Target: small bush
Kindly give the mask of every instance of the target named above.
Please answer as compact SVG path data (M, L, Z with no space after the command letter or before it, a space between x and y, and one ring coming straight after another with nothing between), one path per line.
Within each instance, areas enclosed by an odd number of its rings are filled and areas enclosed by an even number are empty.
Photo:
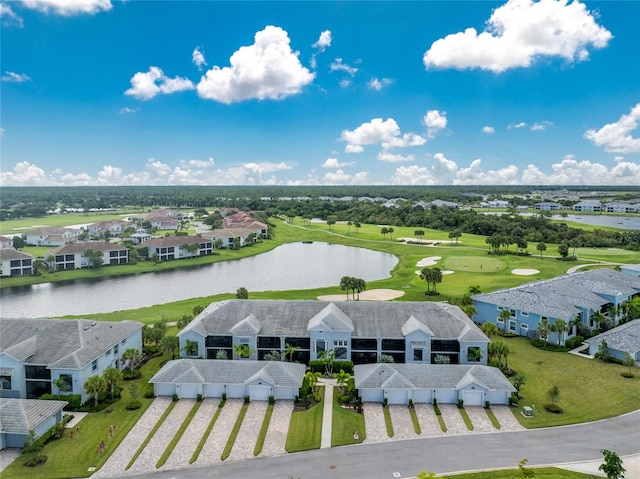
M65 410L76 410L80 408L82 404L81 401L81 395L77 394L68 394L66 395L61 395L59 400L67 401L69 404L65 408ZM58 396L54 394L45 394L40 397L41 400L58 400Z
M463 399L458 399L457 402L457 406L458 408L462 408L464 406L464 402Z
M179 398L178 394L174 393L172 396L172 400L173 402L177 402L179 399Z
M576 335L575 337L565 340L565 346L570 349L574 349L580 346L584 341L584 337L580 335Z
M139 409L142 405L140 401L138 400L131 400L133 401L129 401L126 406L126 410L135 410Z
M273 405L271 404L275 404L275 397L271 395L272 396L269 396L268 400L268 404Z
M34 467L39 466L45 464L47 460L47 456L45 455L38 455L40 456L33 457L24 462L23 465L27 467Z
M222 395L222 401L226 401L227 397L227 393L225 392L223 392Z
M563 413L563 409L559 406L556 404L545 404L544 407L548 412L555 414L561 414Z
M622 376L625 378L634 378L634 374L630 372L626 371L624 372L622 372L621 375Z
M408 402L408 406L411 410L412 409L414 408L414 404L412 399L409 399Z
M436 406L437 406L437 398L434 397L433 400L433 405Z
M144 398L151 399L155 397L155 393L153 384L148 383L145 387L145 391L143 395Z
M197 394L197 401L199 402L203 400L203 398L202 394Z
M136 370L137 371L132 371L128 369L125 369L122 374L123 380L127 381L132 380L140 379L142 377L142 373L140 371Z
M490 408L490 402L489 400L485 400L485 408L488 408L486 409Z
M386 398L383 398L383 402L382 403L383 407L388 407L388 398L384 397Z
M244 404L249 404L250 402L250 397L249 395L245 395L243 399L244 399Z

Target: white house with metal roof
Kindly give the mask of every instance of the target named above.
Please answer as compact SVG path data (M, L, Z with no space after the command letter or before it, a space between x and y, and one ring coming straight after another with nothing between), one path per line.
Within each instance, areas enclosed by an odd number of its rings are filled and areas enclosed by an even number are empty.
M610 330L588 339L584 341L589 345L589 354L593 355L599 351L599 348L603 340L606 342L608 351L610 355L617 359L622 360L626 351L637 361L640 361L640 319L636 319L620 325Z
M323 351L333 350L337 359L350 360L357 364L378 362L382 354L392 356L396 362L432 363L437 355L447 356L452 364L486 364L488 339L458 306L435 302L301 301L267 300L230 300L213 303L178 334L182 355L187 357L187 350L192 356L215 360L221 350L230 359L242 344L250 353L250 359L261 359L271 351L285 352L288 345L297 348L293 354L293 360L304 363L317 359ZM476 350L481 352L479 360ZM191 348L186 348L188 340Z
M491 404L508 404L510 395L516 391L514 387L499 369L483 365L399 364L395 363L378 363L354 366L355 386L364 402L383 402L385 398L389 404L408 404L409 400L415 403L432 403L435 398L438 403L457 403L460 398L466 406L484 406L488 400Z
M306 368L305 364L277 361L177 359L167 362L149 381L154 387L155 396L171 396L176 393L180 398L197 398L198 394L205 398L220 398L224 394L229 398L242 398L249 395L250 400L267 400L271 395L276 399L295 399L302 384Z
M34 431L37 439L62 420L62 410L67 405L67 401L46 401L34 399L22 399L0 398L0 450L7 448L22 448L30 430Z
M564 336L564 340L575 336L578 330L570 324L575 318L579 318L580 324L592 330L598 327L593 318L595 313L602 313L615 325L618 321L620 307L623 303L640 294L640 278L610 269L603 268L564 275L551 279L528 283L509 289L499 290L491 293L474 295L472 299L477 312L473 316L474 321L480 323L491 322L496 324L499 329L519 335L533 337L541 320L546 319L552 324L559 319L565 320L570 329ZM500 313L504 308L512 313L506 321L500 320ZM548 338L552 341L558 341L554 333Z
M84 382L92 375L100 375L107 368L112 366L123 369L122 355L126 349L133 348L142 351L142 323L132 321L112 322L100 322L84 320L36 319L0 319L0 397L11 398L38 398L44 394L57 393L58 389L53 385L53 381L59 378L65 379L69 388L67 394L81 394L83 402L90 398L84 389Z

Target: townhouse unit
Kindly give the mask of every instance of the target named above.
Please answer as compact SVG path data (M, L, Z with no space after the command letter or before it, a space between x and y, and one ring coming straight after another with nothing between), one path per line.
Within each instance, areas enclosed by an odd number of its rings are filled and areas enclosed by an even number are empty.
M268 226L265 224L254 219L250 213L242 211L230 215L226 215L222 220L224 229L232 229L251 230L256 236L256 238L266 239L268 236Z
M163 261L186 258L194 257L212 254L213 250L213 241L199 236L165 236L167 237L149 239L144 244L148 249L148 258L153 258L156 254L159 261Z
M223 248L233 249L237 249L253 243L255 242L256 232L254 228L245 228L236 227L230 228L216 229L202 233L202 237L210 240L215 244L217 240L221 240Z
M565 207L561 204L556 202L552 202L547 201L543 202L535 203L534 208L535 210L546 211L556 211L565 209Z
M184 329L179 334L181 353L184 357L201 357L215 360L223 350L228 359L238 356L237 351L243 348L248 359L262 360L266 354L275 351L291 354L293 360L303 363L319 358L326 351L333 350L336 359L350 360L357 364L378 362L383 354L393 357L396 363L419 363L428 364L436 361L437 356L447 357L451 364L486 364L488 339L472 321L456 306L444 303L429 302L301 301L267 300L229 300L211 304Z
M12 247L0 248L0 277L19 276L29 275L33 274L33 264L34 258L32 255L19 251Z
M640 278L614 270L604 268L559 276L552 279L527 283L513 288L501 290L490 293L474 295L472 299L477 312L472 317L478 323L492 322L501 330L522 336L535 337L539 322L545 319L551 324L560 319L566 322L570 329L562 335L561 342L578 334L578 323L592 330L598 327L594 318L595 313L602 313L613 325L617 324L623 303L640 294ZM504 321L500 316L502 310L508 310L511 316ZM558 342L557 332L549 334L549 341Z
M633 205L625 202L617 201L606 203L602 206L602 210L606 212L617 213L636 213L640 212L638 205Z
M108 236L111 237L116 237L128 228L136 226L131 222L122 220L124 221L105 221L92 224L87 227L90 236L95 238Z
M67 405L67 401L57 401L51 400L43 401L35 399L17 399L0 397L0 450L7 448L22 448L31 430L33 430L37 439L62 420L63 414L63 408Z
M83 402L90 398L84 389L84 383L91 375L100 375L107 367L125 368L121 357L125 350L132 348L142 351L142 323L132 321L112 322L101 322L84 320L36 319L12 319L0 318L0 381L3 385L0 389L0 397L9 398L38 398L44 394L58 393L58 389L53 385L53 381L62 378L68 386L63 393L81 394Z
M35 246L59 246L78 241L78 237L83 233L83 229L79 229L56 227L47 227L37 229L24 233L23 238L28 245Z
M125 264L129 262L129 251L127 247L122 245L105 242L87 242L85 243L75 243L57 247L49 251L45 257L50 268L57 270L66 270L86 268L92 266L91 259L87 254L88 250L102 252L101 265L112 265Z
M577 203L573 206L573 211L592 212L598 212L602 211L602 206L600 200L584 200Z

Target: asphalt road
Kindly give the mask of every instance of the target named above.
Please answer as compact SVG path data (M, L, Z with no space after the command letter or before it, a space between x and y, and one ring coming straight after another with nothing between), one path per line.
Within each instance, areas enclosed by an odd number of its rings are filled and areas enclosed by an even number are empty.
M316 450L276 457L224 464L212 467L145 474L137 477L160 479L246 478L255 477L262 479L314 479L347 478L390 479L396 477L412 477L422 470L433 471L440 473L513 467L523 458L528 458L528 465L542 465L602 459L601 449L613 450L621 456L640 453L640 410L623 416L591 423L518 432L495 433L431 438Z

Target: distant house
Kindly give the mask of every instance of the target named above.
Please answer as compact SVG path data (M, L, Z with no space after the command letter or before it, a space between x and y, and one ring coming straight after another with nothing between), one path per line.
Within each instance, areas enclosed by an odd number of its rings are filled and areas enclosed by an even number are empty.
M236 248L236 242L239 247L243 247L250 244L254 244L255 240L256 230L252 228L247 228L235 227L233 228L226 228L213 230L202 233L202 237L211 240L215 244L217 240L221 240L223 248L233 249Z
M633 205L625 202L615 201L617 202L612 202L606 203L602 206L602 210L606 212L615 213L637 213L640 211L637 205Z
M105 237L108 233L108 236L113 237L117 236L123 232L128 228L134 226L134 223L127 221L104 221L89 225L87 228L90 236L96 238L101 237Z
M62 421L62 410L68 403L64 401L4 398L0 397L0 450L7 448L22 448L31 429L35 432L36 439L40 437L58 423Z
M138 229L135 233L130 236L130 240L135 244L142 244L146 242L148 240L152 238L152 235L147 233L144 229Z
M439 403L456 403L462 399L464 406L484 406L488 400L491 404L508 404L511 394L517 390L498 368L481 365L398 364L392 363L377 363L355 366L354 370L355 386L364 402L383 402L385 398L388 404L408 404L410 399L413 403L433 403L434 399Z
M633 320L618 326L610 330L588 339L584 341L589 345L589 354L593 355L598 352L603 340L606 342L608 351L610 355L619 360L624 359L624 353L628 352L636 361L640 361L640 319Z
M145 218L145 222L149 222L152 228L156 228L158 230L177 230L181 224L177 218L160 215L152 215Z
M127 247L122 245L105 242L89 242L85 243L75 243L57 247L51 250L45 255L45 259L48 263L49 267L56 270L67 270L91 267L90 260L85 254L87 250L97 251L102 252L102 265L112 265L125 264L129 262L129 251Z
M34 258L32 255L19 251L12 247L5 247L0 249L0 277L18 276L33 275L33 262Z
M577 203L573 206L573 211L592 212L600 212L602 209L601 201L597 200L584 200Z
M0 249L2 248L9 247L13 246L13 237L9 236L0 236Z
M76 242L83 231L80 229L65 228L57 227L46 227L37 229L24 233L23 237L28 245L35 246L59 246Z
M559 203L555 202L550 202L546 201L544 202L540 202L535 204L534 207L535 210L548 211L556 211L565 209L563 205Z
M626 274L636 277L640 277L640 264L627 264L619 266L620 270L620 271Z
M593 318L594 313L601 313L615 325L619 319L611 311L617 311L621 304L640 294L640 279L617 271L604 268L559 276L551 279L527 283L513 288L496 291L491 293L474 295L472 299L477 312L472 317L478 323L492 322L500 329L515 334L531 337L535 336L540 321L545 319L551 324L561 319L568 324L578 317L580 324L592 330L597 328ZM560 338L565 340L577 335L577 328L569 326L569 331ZM502 310L509 310L510 316L505 322L499 317ZM549 333L549 340L557 342L557 333Z
M460 208L458 204L453 202L437 199L432 201L428 204L431 206L440 207L446 207L456 209Z
M149 381L154 387L155 396L171 396L176 393L180 398L196 398L200 394L204 398L221 398L225 393L227 398L243 398L248 395L251 401L258 400L267 401L271 395L276 399L294 400L302 384L306 368L305 364L277 361L178 359L166 363Z
M161 238L155 238L147 240L144 244L148 247L148 258L153 258L156 254L159 261L163 261L186 258L194 257L212 254L213 250L213 244L211 240L198 236L168 236ZM192 251L190 245L196 245Z
M0 380L2 384L0 391L0 397L11 398L38 398L45 394L59 392L52 382L61 377L68 385L68 394L81 394L84 402L90 397L84 390L84 384L90 375L100 375L109 366L123 369L122 354L127 348L135 348L142 351L142 323L125 320L121 322L100 322L84 320L36 319L10 319L0 318Z
M488 339L472 321L456 306L444 303L424 302L308 301L258 300L232 300L213 303L179 333L182 355L187 357L187 341L192 341L190 356L215 359L219 351L224 351L229 358L233 357L234 346L246 345L251 352L249 359L261 360L271 351L285 352L288 344L298 348L292 357L295 361L306 363L319 357L323 351L333 350L337 359L350 360L357 364L378 362L383 354L393 357L396 362L433 363L437 356L446 356L452 364L486 364Z
M250 229L255 233L257 238L267 239L268 235L268 226L265 224L256 220L250 213L244 212L239 212L225 216L223 219L223 229L244 229L242 230Z
M492 200L488 201L479 203L481 207L486 208L506 208L510 206L510 202L509 201L501 200Z

